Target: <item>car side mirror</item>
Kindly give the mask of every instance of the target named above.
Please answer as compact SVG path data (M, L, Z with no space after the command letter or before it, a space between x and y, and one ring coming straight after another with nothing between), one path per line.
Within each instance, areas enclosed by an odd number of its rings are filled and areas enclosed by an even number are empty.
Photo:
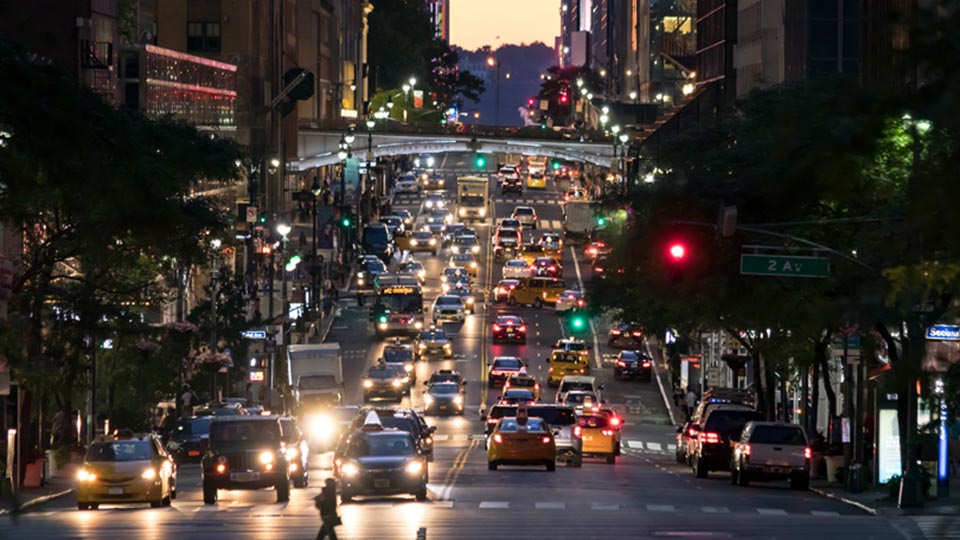
M437 427L435 426L429 426L427 429L427 433L429 434L433 434L436 431Z
M601 383L598 387L599 390L604 390L605 388L606 387L602 384Z

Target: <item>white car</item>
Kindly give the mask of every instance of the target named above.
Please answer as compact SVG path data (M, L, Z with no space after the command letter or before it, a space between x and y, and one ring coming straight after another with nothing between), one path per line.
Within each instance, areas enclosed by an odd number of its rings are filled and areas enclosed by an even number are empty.
M505 263L502 268L502 279L520 279L530 277L530 271L526 262L522 259L512 259Z
M435 300L432 307L432 319L434 324L442 322L464 322L466 315L466 308L461 297L453 295L440 295Z
M575 309L583 309L585 304L585 303L582 291L576 290L565 290L559 297L556 303L555 312L560 313Z
M416 177L412 174L404 174L397 179L396 184L396 193L419 193L420 189L420 185Z
M535 230L537 227L537 216L534 208L527 206L516 206L512 214L512 218L518 220L523 227L529 226L530 228Z
M433 209L441 209L445 208L447 204L445 198L442 194L436 193L431 193L424 199L423 203L423 207L428 210Z

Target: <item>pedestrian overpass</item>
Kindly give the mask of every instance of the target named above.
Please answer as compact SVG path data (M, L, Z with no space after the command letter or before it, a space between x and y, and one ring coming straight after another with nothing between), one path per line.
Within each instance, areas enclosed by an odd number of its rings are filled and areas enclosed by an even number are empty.
M361 131L355 133L355 139L351 147L354 157L374 159L393 156L465 152L518 154L587 163L603 167L610 167L615 153L613 143L582 142L570 140L474 136L469 134L439 134L374 132L370 134ZM299 130L298 137L299 159L287 163L288 171L304 170L340 163L337 153L343 131ZM368 156L368 147L372 156Z

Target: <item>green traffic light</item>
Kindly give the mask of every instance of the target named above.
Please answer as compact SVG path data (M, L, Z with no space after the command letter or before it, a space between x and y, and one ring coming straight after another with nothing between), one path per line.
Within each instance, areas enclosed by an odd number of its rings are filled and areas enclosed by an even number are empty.
M578 330L583 329L585 325L585 320L581 317L575 317L572 321L572 325L574 329Z
M606 222L606 219L603 217L599 217L598 216L597 221L598 226L605 226Z
M379 318L379 322L382 323L386 323L388 322L388 318L387 315L380 315Z
M486 160L484 156L478 155L475 159L475 166L478 168L484 168L486 164Z
M558 161L554 161L553 160L552 165L553 170L559 170L560 168L560 164Z
M351 223L350 219L348 217L344 217L341 221L341 225L344 227L350 227Z

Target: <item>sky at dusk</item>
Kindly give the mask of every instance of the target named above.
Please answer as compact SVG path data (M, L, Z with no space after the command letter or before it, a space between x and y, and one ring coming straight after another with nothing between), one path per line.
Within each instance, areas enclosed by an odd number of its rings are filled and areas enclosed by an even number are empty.
M506 44L532 43L536 41L541 41L550 47L554 47L554 40L560 31L559 0L450 0L450 43L471 51L487 45L495 49Z

